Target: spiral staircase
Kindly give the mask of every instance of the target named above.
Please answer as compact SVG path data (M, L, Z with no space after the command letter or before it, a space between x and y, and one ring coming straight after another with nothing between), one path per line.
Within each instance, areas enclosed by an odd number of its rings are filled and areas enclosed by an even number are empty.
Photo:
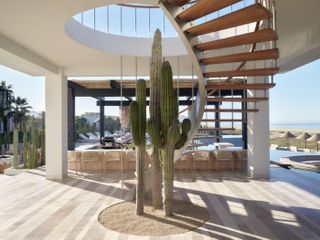
M220 138L222 131L234 131L234 123L246 121L245 117L234 118L233 114L240 113L243 117L249 112L258 112L257 104L253 104L254 108L248 108L248 103L255 103L261 101L268 101L266 91L276 85L269 81L268 76L272 76L279 71L276 60L279 56L279 52L276 46L277 34L275 30L275 13L274 6L267 0L254 2L247 6L242 0L200 0L196 1L184 0L160 0L159 6L163 10L180 37L193 63L195 72L198 78L198 92L194 103L190 108L189 116L193 124L193 128L189 135L188 144L177 154L176 159L187 148L192 148L202 145L196 141L211 138ZM233 104L240 103L241 108L223 109L219 107L224 101ZM232 118L208 117L208 113L215 113L215 117L220 115L216 113L232 113ZM266 92L264 96L247 96L247 90ZM264 77L264 82L247 82L248 78ZM214 121L215 127L200 128L200 126ZM235 33L222 38L223 31L232 31L233 28ZM229 13L219 16L219 12L227 8L232 8ZM221 122L230 123L231 127L225 128L220 126ZM243 2L243 6L233 11L232 6L241 4ZM208 20L209 14L217 14L215 18ZM216 103L215 108L211 108L212 102ZM205 132L215 132L213 136ZM218 36L215 38L207 36ZM201 18L202 22L198 23Z

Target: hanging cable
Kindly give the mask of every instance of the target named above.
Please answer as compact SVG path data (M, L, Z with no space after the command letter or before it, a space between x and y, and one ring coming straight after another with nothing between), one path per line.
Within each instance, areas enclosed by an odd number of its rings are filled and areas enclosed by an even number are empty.
M178 67L177 74L177 93L178 101L179 103L179 98L180 94L179 90L180 91L179 87L180 75L180 59L178 55L177 58L177 69Z
M123 56L121 56L120 59L120 111L121 117L120 115L121 123L120 121L121 129L120 133L121 151L120 157L121 165L121 188L123 188L123 183L124 167L124 163L123 154L124 156L123 149L123 112Z
M109 18L109 4L107 7L107 32L110 33L110 29L109 22L110 21Z
M120 6L120 35L122 36L123 32L122 29L123 31L122 27L123 29L122 22L122 6Z

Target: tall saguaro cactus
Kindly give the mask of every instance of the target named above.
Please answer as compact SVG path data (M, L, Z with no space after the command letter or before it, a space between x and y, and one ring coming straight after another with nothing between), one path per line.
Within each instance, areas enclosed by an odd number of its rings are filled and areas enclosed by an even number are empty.
M136 214L141 215L144 210L144 170L145 150L145 146L146 138L145 140L146 128L146 85L145 81L140 79L136 84L136 101L132 102L130 107L131 129L132 133L133 141L136 147L136 172L137 176L136 197Z
M177 94L173 87L173 81L172 70L169 62L165 61L162 65L161 71L160 92L160 99L161 121L160 125L153 119L148 120L148 130L153 144L161 149L161 158L163 166L164 196L163 200L165 215L170 217L173 213L173 191L174 169L174 155L175 149L181 148L187 140L187 135L191 128L191 123L189 119L185 119L180 126L178 118L178 106L179 106Z
M153 119L158 126L161 122L160 99L160 81L161 73L162 55L161 36L161 32L157 29L154 35L154 41L152 47L152 52L150 72L150 119ZM157 146L153 146L153 150L151 156L152 185L152 200L154 208L159 209L162 207L162 185L161 170L159 149Z

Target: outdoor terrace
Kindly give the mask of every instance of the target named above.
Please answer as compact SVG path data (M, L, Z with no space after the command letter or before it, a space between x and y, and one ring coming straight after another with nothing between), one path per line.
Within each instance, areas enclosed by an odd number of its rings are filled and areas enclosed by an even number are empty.
M224 239L319 239L320 235L319 225L320 221L319 185L320 181L319 174L292 170L287 170L271 165L271 176L269 181L260 181L248 179L240 174L228 174L226 178L223 172L219 173L200 172L190 173L177 173L175 179L175 198L188 199L193 202L207 207L210 213L210 219L200 228L182 235L166 236L159 239L207 239L211 238ZM0 206L0 236L4 236L8 239L123 239L158 239L154 237L144 237L130 236L110 231L102 227L96 219L100 211L110 204L131 199L133 174L126 173L124 184L120 182L120 172L113 172L102 175L88 175L81 177L70 173L68 178L63 183L45 180L45 173L43 168L12 176L0 175L0 195L1 199Z

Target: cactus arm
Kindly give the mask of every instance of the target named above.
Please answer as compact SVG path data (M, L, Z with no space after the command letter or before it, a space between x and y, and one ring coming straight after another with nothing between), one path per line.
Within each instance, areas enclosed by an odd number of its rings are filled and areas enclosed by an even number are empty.
M175 149L177 149L177 150L183 147L186 142L188 139L188 138L187 134L183 133L180 135L180 137L179 141L175 144Z
M160 149L163 148L164 145L162 137L160 133L160 129L158 124L157 124L155 120L151 119L149 119L148 122L147 127L148 125L148 131L150 135L151 141L154 145L155 147Z
M140 145L141 140L140 136L139 115L139 110L138 103L134 101L134 102L131 103L130 108L130 116L131 122L130 120L131 125L131 129L133 142L136 146Z
M146 83L144 80L140 79L137 82L137 88L136 86L137 95L136 100L138 104L139 122L139 129L140 141L140 145L145 145L145 141L146 125Z
M170 65L169 62L165 61L162 65L161 72L160 98L161 118L161 124L162 128L161 129L165 140L166 142L168 130L170 126L172 123L172 112L175 107L172 102L173 98L173 93L172 74L172 70Z
M167 143L171 145L174 145L179 141L180 137L180 126L177 124L173 124L175 125L170 126L168 132L167 139Z
M184 119L181 125L181 127L182 133L187 134L188 134L188 133L191 129L191 123L190 119Z

